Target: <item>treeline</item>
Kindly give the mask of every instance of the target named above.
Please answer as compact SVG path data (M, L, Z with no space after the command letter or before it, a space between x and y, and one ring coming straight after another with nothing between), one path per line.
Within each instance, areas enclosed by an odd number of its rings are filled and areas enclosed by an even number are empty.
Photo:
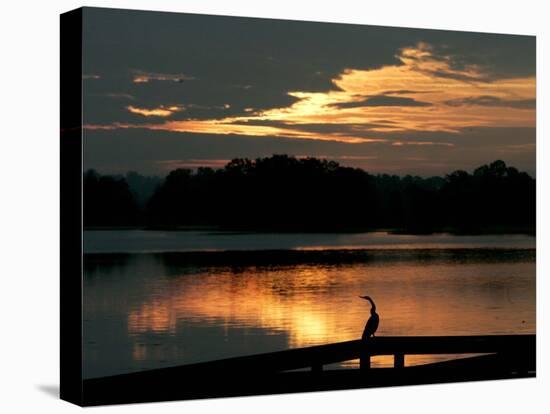
M312 158L298 159L284 154L255 160L234 159L221 169L199 168L195 171L187 169L175 169L163 180L131 173L126 176L106 176L89 169L84 176L84 227L121 226L139 226L170 228L185 226L215 226L228 229L290 231L350 231L386 228L416 233L442 231L473 233L498 231L535 232L535 180L527 174L507 165L501 160L477 168L472 174L465 171L456 171L444 177L423 178L409 175L402 177L384 174L372 175L360 169L341 166L337 162Z

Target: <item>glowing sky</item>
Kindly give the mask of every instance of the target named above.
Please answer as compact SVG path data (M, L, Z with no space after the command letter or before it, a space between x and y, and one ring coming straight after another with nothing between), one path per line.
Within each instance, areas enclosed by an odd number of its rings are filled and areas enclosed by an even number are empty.
M372 172L411 173L425 175L446 173L458 168L469 169L499 158L534 175L535 165L536 80L533 37L437 31L176 14L132 12L86 9L84 16L84 77L85 165L107 172L124 172L130 168L147 173L164 173L175 166L197 167L197 159L217 168L230 158L268 156L275 152L335 159L345 165L357 166Z

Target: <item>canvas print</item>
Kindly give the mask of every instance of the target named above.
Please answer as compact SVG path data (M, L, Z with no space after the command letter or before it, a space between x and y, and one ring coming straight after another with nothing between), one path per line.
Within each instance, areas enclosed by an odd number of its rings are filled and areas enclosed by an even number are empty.
M73 310L74 324L61 333L69 338L75 325L82 329L74 347L82 368L74 380L81 391L79 403L86 405L295 392L528 377L535 377L536 289L536 80L535 37L531 36L93 8L78 11L81 59L77 73L82 95L77 173L82 197L81 248L81 310Z

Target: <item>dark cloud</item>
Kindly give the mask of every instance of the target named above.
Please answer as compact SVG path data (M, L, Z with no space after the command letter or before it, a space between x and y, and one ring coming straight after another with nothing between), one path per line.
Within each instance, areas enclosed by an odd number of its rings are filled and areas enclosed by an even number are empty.
M385 106L413 106L418 107L425 106L429 106L433 105L430 103L414 100L416 99L405 97L399 97L384 95L378 95L376 96L372 96L360 101L345 102L333 104L332 106L340 108L355 108L362 107Z
M337 89L331 80L347 67L374 68L389 64L400 64L394 55L402 43L393 30L349 25L329 25L313 23L168 13L112 10L86 8L84 14L84 65L87 73L99 73L103 81L86 84L85 101L90 93L98 94L122 90L136 97L137 101L152 106L176 104L197 104L204 108L216 108L227 103L231 104L231 115L243 113L245 108L260 110L287 106L296 101L286 93L294 90L320 92ZM95 100L88 103L88 122L103 123L128 120L128 114L120 108L106 111L102 108L103 102ZM169 82L133 83L136 72L159 74L183 74L195 80L181 83ZM221 116L217 109L188 112L189 117L208 118ZM386 43L364 41L375 36L384 36Z
M488 82L492 80L489 74L485 74L482 76L472 76L462 73L457 73L451 70L450 71L442 70L423 70L423 72L432 76L451 79L468 82Z
M410 90L402 89L400 90L389 90L385 91L380 95L392 95L411 94L418 94L433 93L440 92L436 90L430 91L424 91Z
M139 70L133 70L133 83L145 83L157 81L166 81L180 83L195 80L195 78L191 76L182 73L174 74L147 72Z
M487 77L502 78L534 74L534 37L338 24L171 13L91 8L84 8L84 73L97 75L101 78L85 84L84 93L87 121L91 123L129 122L134 119L124 108L90 96L119 92L135 96L136 105L147 106L196 104L201 108L178 115L201 119L244 114L247 107L258 111L291 105L296 99L286 95L290 91L324 92L338 88L331 81L346 69L373 69L388 65L402 64L395 56L401 48L423 42L433 45L433 53L448 57L453 67L458 69L474 63L487 70ZM172 75L174 80L184 78L192 81L133 83L135 75L139 74ZM228 114L217 109L224 104L232 105Z
M166 120L130 113L126 107L151 108L176 106L186 108L171 115L169 120L218 119L235 116L247 116L270 109L288 107L299 99L288 95L292 91L325 92L338 89L332 81L347 69L369 70L403 63L396 57L400 49L424 42L431 45L434 58L447 60L452 70L462 70L474 65L482 71L487 81L535 75L535 37L306 22L107 9L85 8L83 30L83 69L84 123L91 124L129 123L133 124L162 122ZM461 134L441 133L373 133L372 128L391 125L391 121L375 119L363 124L307 124L298 126L281 123L270 125L320 133L345 133L353 131L354 136L382 138L388 142L355 144L274 137L177 133L136 128L129 129L85 131L84 142L85 166L108 172L134 170L147 173L161 172L159 161L223 160L238 157L268 156L274 153L343 157L356 165L375 172L404 171L423 175L476 166L493 160L503 151L506 162L534 173L534 128L484 129L463 130ZM364 106L425 106L429 104L402 95L417 93L412 90L392 90L382 95L344 104ZM391 146L396 141L452 143L453 147L437 145L415 145ZM149 75L148 82L134 83L137 75ZM531 103L517 101L513 104L528 107ZM492 105L505 106L502 101ZM435 75L449 76L449 72Z
M343 135L353 133L353 135L360 137L362 136L361 132L373 131L376 128L392 128L394 121L376 120L372 122L358 123L305 123L297 124L276 120L260 120L252 119L250 120L234 121L230 124L245 125L268 126L304 132L309 132L321 134L339 134Z
M474 65L480 69L486 76L486 80L492 80L531 76L535 76L536 68L536 41L534 36L510 35L486 33L439 31L440 35L440 40L430 43L433 47L432 52L435 56L446 60L454 70L464 70Z
M475 96L445 101L445 105L454 106L475 105L479 106L502 107L506 107L518 109L536 109L536 99L507 100L494 96L484 95L482 96Z
M136 98L135 97L129 94L125 93L107 93L103 95L101 96L103 96L114 99L130 100L134 100Z

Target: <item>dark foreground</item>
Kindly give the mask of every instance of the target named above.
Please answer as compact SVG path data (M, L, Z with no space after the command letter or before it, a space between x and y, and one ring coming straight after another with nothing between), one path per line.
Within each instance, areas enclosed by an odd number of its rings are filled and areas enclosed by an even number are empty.
M367 343L353 341L236 358L87 380L83 382L83 406L95 405L252 395L350 389L357 388L486 380L536 377L536 335L492 335L488 336L443 337L372 337ZM447 354L451 353L470 354L488 353L486 355L405 368L403 362L406 354ZM357 358L361 359L361 369L323 370L323 365ZM370 368L370 355L394 355L394 368ZM289 371L308 367L309 371Z

